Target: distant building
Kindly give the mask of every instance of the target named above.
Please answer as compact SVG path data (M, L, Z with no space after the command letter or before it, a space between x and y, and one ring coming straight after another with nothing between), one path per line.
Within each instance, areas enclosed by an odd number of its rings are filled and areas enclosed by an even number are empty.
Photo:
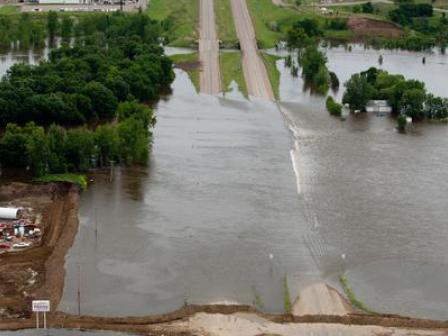
M371 100L367 102L366 107L366 112L372 112L380 114L387 114L392 112L392 108L388 103L386 100Z
M75 4L82 4L89 3L83 0L36 0L35 2L39 4L47 4L62 5L66 4L70 5Z

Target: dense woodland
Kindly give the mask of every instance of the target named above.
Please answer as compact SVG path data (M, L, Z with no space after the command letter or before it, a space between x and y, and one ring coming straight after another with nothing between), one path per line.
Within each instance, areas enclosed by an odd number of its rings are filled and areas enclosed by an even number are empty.
M0 143L0 163L5 167L29 167L35 175L73 171L80 171L109 164L110 160L129 164L146 162L151 134L149 129L155 121L152 111L141 103L157 98L161 89L171 83L174 77L171 61L163 55L163 51L159 44L159 24L142 14L130 15L120 14L80 17L76 23L70 18L60 19L53 13L48 16L46 30L50 43L58 35L63 35L67 42L50 53L49 59L36 66L21 64L14 65L0 83L0 126L4 131Z

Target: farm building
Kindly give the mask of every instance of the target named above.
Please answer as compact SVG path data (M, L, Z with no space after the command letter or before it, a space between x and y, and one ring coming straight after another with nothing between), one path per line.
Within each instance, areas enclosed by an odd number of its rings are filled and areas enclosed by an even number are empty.
M392 108L388 103L386 100L371 100L367 102L366 107L366 112L373 112L383 114L391 113L392 112Z

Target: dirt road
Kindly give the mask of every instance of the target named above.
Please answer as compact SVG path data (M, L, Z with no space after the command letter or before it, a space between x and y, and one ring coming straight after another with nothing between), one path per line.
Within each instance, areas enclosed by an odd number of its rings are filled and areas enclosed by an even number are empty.
M244 75L249 94L251 96L268 100L274 100L274 95L265 65L258 52L255 33L250 15L248 9L247 4L245 0L231 0L231 5L237 33L240 43L242 54L242 58Z
M305 288L300 293L298 299L293 306L292 314L297 316L310 315L345 315L353 312L353 310L346 300L334 289L321 282Z
M207 94L214 95L218 94L221 90L221 80L219 62L219 43L217 39L215 20L215 16L213 0L200 0L200 29L199 52L199 56L201 64L200 81L200 91Z

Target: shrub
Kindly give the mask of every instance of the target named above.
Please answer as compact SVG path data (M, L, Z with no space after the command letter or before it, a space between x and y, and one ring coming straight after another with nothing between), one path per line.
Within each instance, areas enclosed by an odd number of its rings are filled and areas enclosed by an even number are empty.
M342 105L338 103L330 96L328 96L326 102L326 107L329 113L334 116L341 116L342 110Z

